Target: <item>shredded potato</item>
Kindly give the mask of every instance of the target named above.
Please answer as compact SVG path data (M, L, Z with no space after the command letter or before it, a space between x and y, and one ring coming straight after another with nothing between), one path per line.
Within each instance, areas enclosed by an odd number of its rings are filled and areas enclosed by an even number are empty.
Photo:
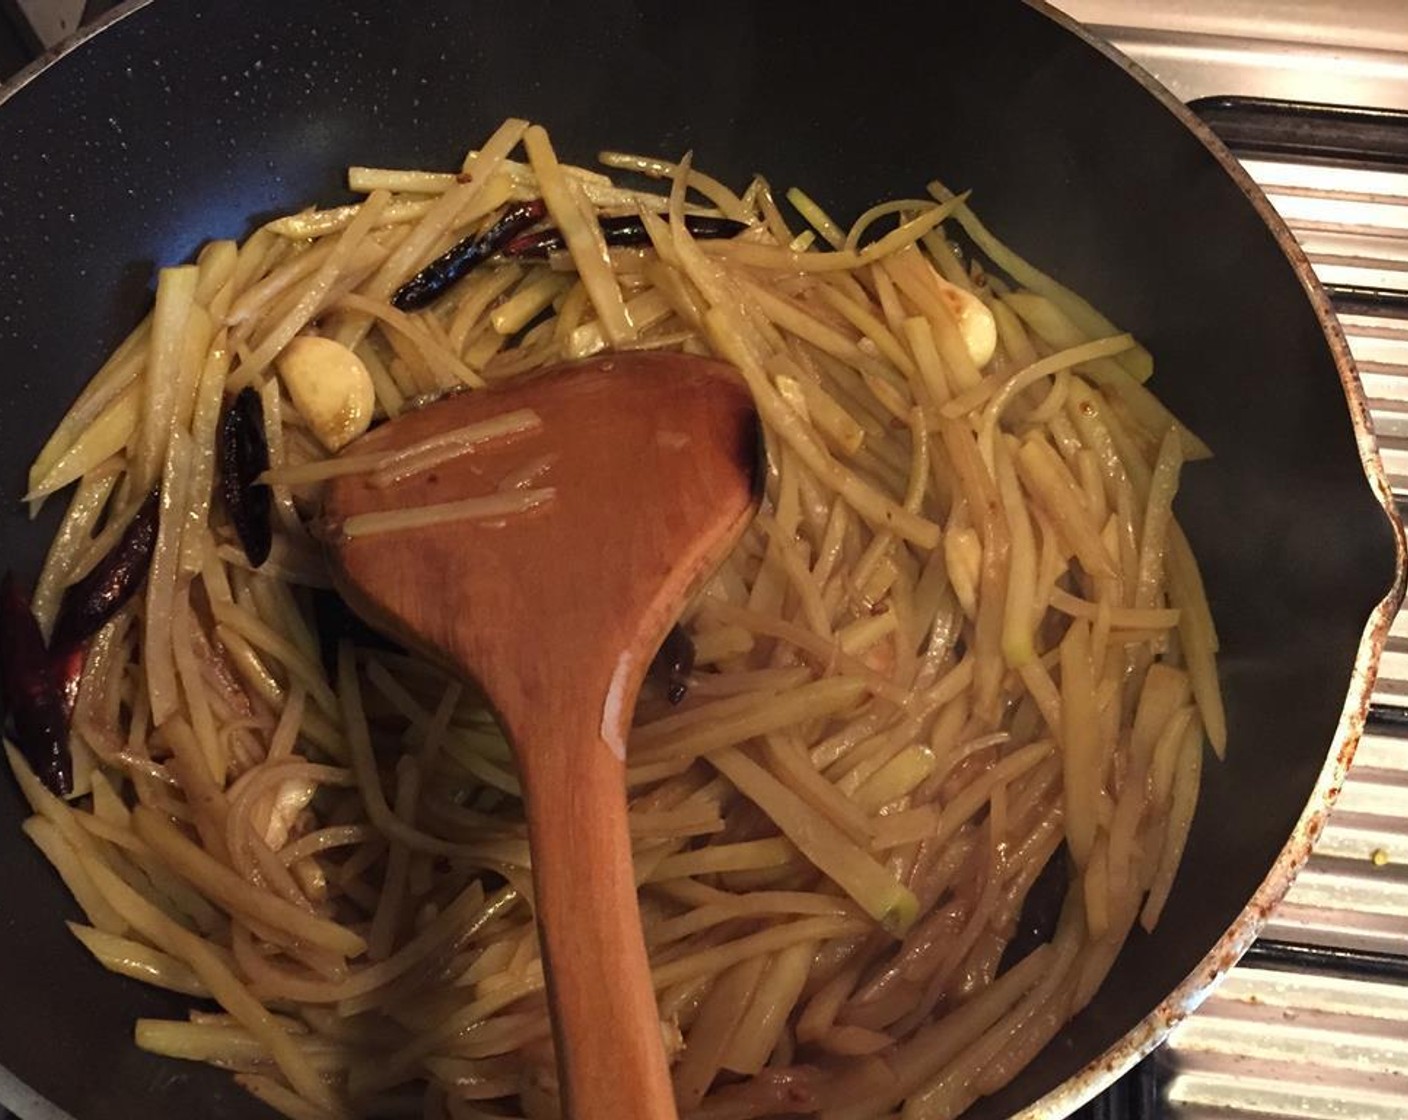
M241 244L212 242L195 264L161 271L154 310L97 374L32 465L28 501L76 488L36 586L34 612L49 634L64 595L117 546L150 493L161 495L154 550L142 590L90 640L71 726L77 794L54 797L11 749L9 759L34 814L22 826L71 891L86 920L69 927L101 967L221 1007L135 1025L136 1045L171 1059L215 1063L288 1118L559 1116L543 965L533 923L527 835L511 751L476 692L417 654L388 648L338 620L318 535L403 532L450 519L524 517L555 498L557 460L532 447L539 417L521 410L388 454L329 455L281 381L279 355L309 332L341 342L368 370L379 421L446 390L472 391L610 348L660 348L725 358L747 379L767 431L768 470L762 511L680 620L695 652L682 701L648 684L628 744L630 824L647 943L677 1098L685 1117L950 1118L1009 1081L1094 994L1136 921L1151 928L1168 903L1198 798L1205 743L1226 750L1214 625L1174 503L1180 475L1208 451L1146 388L1152 356L1087 303L1002 245L961 195L931 183L930 198L897 198L840 225L816 197L789 189L793 227L761 177L737 191L680 160L604 152L606 166L662 181L663 193L635 190L560 162L543 127L510 119L455 170L351 168L357 204L278 217ZM321 522L320 485L350 472L384 487L505 441L523 441L522 462L474 498ZM273 542L266 562L250 564L216 449L225 402L249 386L261 405ZM415 309L395 299L399 287L458 242L489 230L506 205L539 199L562 240L546 259L492 257ZM1043 873L1065 884L1058 912L1030 910L1028 894ZM603 219L639 218L638 245L609 246ZM710 240L699 222L740 223Z

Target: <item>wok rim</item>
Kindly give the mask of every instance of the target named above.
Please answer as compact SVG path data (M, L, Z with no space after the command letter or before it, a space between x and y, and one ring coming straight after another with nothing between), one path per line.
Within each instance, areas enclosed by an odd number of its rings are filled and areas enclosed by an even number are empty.
M1011 1116L1010 1120L1052 1120L1067 1116L1105 1090L1163 1042L1174 1027L1199 1007L1250 947L1308 859L1338 797L1365 726L1379 661L1408 585L1408 542L1379 451L1364 389L1346 339L1328 297L1292 232L1233 154L1203 121L1145 68L1046 0L1021 1L1115 64L1198 140L1235 184L1271 234L1296 277L1320 327L1341 382L1366 482L1389 524L1395 548L1394 577L1388 590L1368 616L1355 657L1345 701L1322 768L1293 829L1264 880L1227 930L1176 988L1110 1047L1056 1087ZM127 0L52 47L0 85L0 109L41 74L153 0ZM75 1119L0 1063L0 1104L25 1120L71 1120Z
M1365 725L1379 662L1394 618L1403 604L1408 573L1408 553L1404 528L1378 448L1366 395L1342 328L1312 265L1284 220L1220 138L1148 70L1045 0L1022 1L1083 41L1121 69L1178 120L1198 140L1232 180L1270 232L1295 275L1320 326L1341 382L1367 484L1388 521L1395 548L1394 579L1366 622L1352 668L1345 702L1322 768L1293 829L1265 878L1230 926L1179 985L1118 1041L1058 1086L1012 1116L1009 1120L1051 1120L1069 1115L1121 1077L1165 1040L1172 1029L1201 1004L1247 951L1307 861L1342 788Z

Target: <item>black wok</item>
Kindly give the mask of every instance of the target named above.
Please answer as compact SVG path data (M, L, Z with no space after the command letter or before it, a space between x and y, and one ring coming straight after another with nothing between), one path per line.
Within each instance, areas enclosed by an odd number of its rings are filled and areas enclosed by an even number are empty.
M975 1114L1063 1116L1147 1051L1242 950L1307 853L1361 727L1373 665L1402 585L1401 542L1344 345L1287 233L1217 145L1144 77L1046 12L1017 2L867 4L823 11L807 2L686 6L607 0L555 12L536 0L500 6L445 0L400 5L371 0L161 0L124 7L97 34L0 92L0 485L7 496L0 533L4 564L32 577L54 523L25 521L17 503L25 467L69 400L149 300L154 266L185 260L205 238L242 235L261 214L340 197L343 165L452 166L468 144L509 113L547 122L568 157L587 162L600 145L674 155L692 147L709 168L735 180L762 169L778 184L804 183L833 213L851 214L937 176L973 191L981 212L1006 238L1142 338L1157 357L1156 389L1218 452L1215 461L1188 470L1179 509L1203 564L1221 633L1232 748L1226 764L1209 767L1186 862L1157 934L1135 935L1098 998L1011 1087ZM134 1017L181 1015L180 1002L103 972L61 928L77 911L48 867L19 833L20 799L6 780L0 792L0 1100L26 1117L135 1120L156 1116L251 1117L264 1114L220 1073L140 1054L130 1043Z

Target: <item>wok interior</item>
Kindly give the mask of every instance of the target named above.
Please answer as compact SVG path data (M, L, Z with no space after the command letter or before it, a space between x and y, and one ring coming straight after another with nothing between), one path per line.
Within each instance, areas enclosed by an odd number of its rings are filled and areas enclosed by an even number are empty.
M1001 236L1139 336L1156 356L1155 390L1214 447L1217 458L1186 470L1178 508L1203 567L1219 631L1231 736L1229 760L1205 769L1202 800L1178 884L1156 934L1136 932L1098 998L1012 1085L973 1114L1005 1117L1060 1084L1141 1020L1206 954L1263 880L1306 804L1334 736L1364 621L1393 578L1393 533L1366 484L1338 374L1298 279L1241 191L1172 113L1092 48L1025 4L913 5L819 21L804 3L683 9L605 2L564 13L523 1L508 11L434 0L409 12L378 3L283 0L276 6L226 0L204 5L151 4L122 20L0 106L0 230L13 268L0 270L0 480L17 497L26 465L75 392L149 301L153 264L176 263L210 237L243 235L257 215L339 197L344 165L453 166L465 145L509 113L546 121L575 163L605 146L675 156L690 148L737 183L760 169L780 188L799 183L842 216L940 177L957 189L972 188L978 209ZM19 832L20 802L9 780L0 784L0 991L0 1064L80 1120L191 1114L223 1119L264 1114L221 1073L147 1056L130 1045L134 1017L177 1014L182 1002L103 972L58 924L77 913L59 882ZM0 530L6 564L29 577L38 569L57 510L31 525L9 501Z

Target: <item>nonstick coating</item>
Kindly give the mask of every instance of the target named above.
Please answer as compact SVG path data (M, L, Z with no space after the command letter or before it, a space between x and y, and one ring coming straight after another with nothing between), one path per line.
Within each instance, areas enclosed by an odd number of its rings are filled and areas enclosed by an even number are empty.
M822 11L810 3L674 5L601 0L556 12L535 0L495 6L446 0L401 5L372 0L160 0L134 10L0 102L0 482L7 497L0 534L4 563L33 578L56 512L28 524L17 503L27 464L71 398L150 300L154 267L186 260L206 238L242 236L261 215L343 197L341 170L348 163L447 168L509 113L546 122L566 157L587 162L601 146L677 156L693 148L702 166L734 183L761 169L776 187L804 184L832 214L852 215L881 198L920 193L931 176L973 191L977 208L998 232L1146 341L1159 362L1154 387L1217 451L1215 461L1188 466L1179 508L1203 564L1221 634L1232 747L1227 763L1209 766L1186 862L1158 933L1134 936L1096 1002L981 1116L1008 1115L1064 1081L1142 1020L1208 952L1258 889L1307 804L1335 734L1364 623L1395 575L1391 525L1367 485L1340 377L1300 281L1265 223L1208 149L1126 70L1038 11L1014 2L849 5ZM104 973L61 928L78 910L18 829L22 807L8 777L0 783L0 1063L30 1088L22 1113L55 1116L34 1094L85 1120L264 1116L221 1073L142 1055L130 1043L134 1017L183 1015L185 1003Z

